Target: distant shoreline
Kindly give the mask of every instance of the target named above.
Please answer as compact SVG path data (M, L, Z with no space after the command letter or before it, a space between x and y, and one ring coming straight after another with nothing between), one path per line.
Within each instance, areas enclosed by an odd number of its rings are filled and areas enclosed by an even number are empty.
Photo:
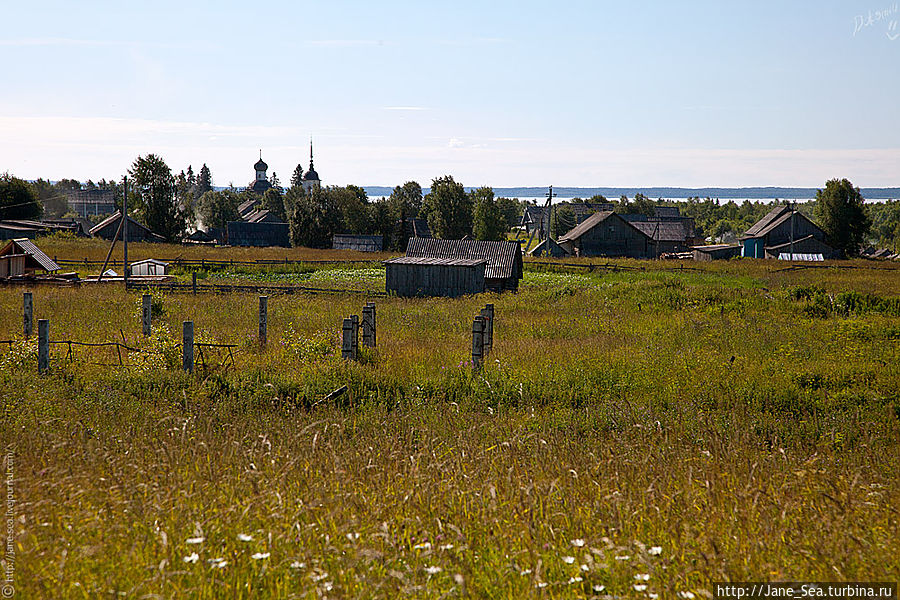
M554 187L555 197L559 199L581 198L586 199L599 194L610 200L617 200L623 195L632 198L639 192L652 199L682 199L694 197L728 200L769 200L776 199L807 200L816 198L817 188L757 187L735 188L691 188L669 187L626 188L604 187L590 188L582 187ZM547 187L493 187L495 197L526 198L535 198L546 197ZM900 186L891 188L862 188L861 193L866 200L900 199ZM369 197L389 196L393 188L385 186L363 186ZM425 187L424 193L430 191ZM467 187L467 191L474 189Z

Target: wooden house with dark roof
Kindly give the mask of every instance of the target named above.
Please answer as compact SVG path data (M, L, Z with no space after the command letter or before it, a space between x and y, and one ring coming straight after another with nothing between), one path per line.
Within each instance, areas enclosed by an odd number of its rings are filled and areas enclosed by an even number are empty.
M128 219L127 236L128 242L161 242L165 241L163 237L155 233L145 226L129 216ZM118 232L119 225L122 219L121 211L117 210L114 214L100 222L89 231L90 235L94 237L99 237L108 240L112 240Z
M801 212L794 210L788 206L777 206L745 232L740 239L743 256L753 258L778 258L780 253L790 253L791 238L793 239L794 253L822 254L826 258L833 258L836 252L827 244L825 232Z
M0 278L6 278L19 276L32 275L38 271L55 272L61 268L47 255L36 246L30 239L24 238L12 239L0 249Z
M652 254L650 239L644 232L615 212L605 211L594 214L558 239L558 244L570 254L577 256L593 256L649 258Z

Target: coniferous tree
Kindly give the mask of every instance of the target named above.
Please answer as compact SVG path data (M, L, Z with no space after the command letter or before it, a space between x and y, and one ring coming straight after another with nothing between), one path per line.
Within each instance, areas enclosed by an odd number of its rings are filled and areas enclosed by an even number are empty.
M197 195L201 196L205 193L213 189L213 183L210 170L205 163L202 166L196 181L197 191Z
M303 168L301 164L298 164L293 172L290 182L291 187L298 187L302 186L303 176Z

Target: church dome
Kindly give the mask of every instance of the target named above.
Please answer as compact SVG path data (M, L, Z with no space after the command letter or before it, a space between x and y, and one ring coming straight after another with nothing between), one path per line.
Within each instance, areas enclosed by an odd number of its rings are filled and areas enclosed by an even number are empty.
M312 168L304 174L303 179L307 181L319 181L320 179L316 171Z
M266 171L268 167L268 166L260 157L259 161L255 163L254 168L257 171Z

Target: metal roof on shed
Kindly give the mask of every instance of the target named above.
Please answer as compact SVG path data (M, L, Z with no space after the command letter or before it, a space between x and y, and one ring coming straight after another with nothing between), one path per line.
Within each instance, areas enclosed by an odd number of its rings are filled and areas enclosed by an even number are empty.
M398 257L382 262L385 264L429 265L452 266L468 267L487 263L488 261L484 259L464 259L442 258L410 257Z
M425 258L479 260L487 260L485 278L493 279L522 278L522 266L521 247L518 243L509 241L457 240L428 239L423 238L410 238L406 254L406 258Z
M41 267L48 271L55 271L60 270L60 266L34 244L30 239L24 238L18 238L9 242L26 254L31 255Z

